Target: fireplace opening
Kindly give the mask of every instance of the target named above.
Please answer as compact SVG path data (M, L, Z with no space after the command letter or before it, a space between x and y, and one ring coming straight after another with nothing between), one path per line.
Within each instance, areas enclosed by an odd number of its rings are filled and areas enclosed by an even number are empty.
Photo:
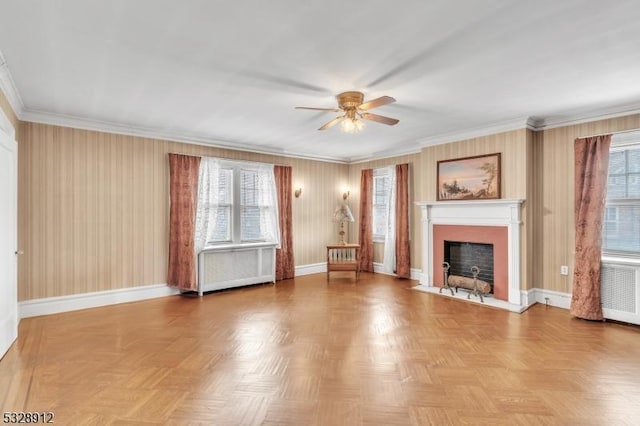
M449 274L473 278L472 267L477 266L480 270L478 279L487 282L493 287L494 283L494 270L493 266L494 262L493 244L450 241L444 240L444 261L449 263L450 267Z

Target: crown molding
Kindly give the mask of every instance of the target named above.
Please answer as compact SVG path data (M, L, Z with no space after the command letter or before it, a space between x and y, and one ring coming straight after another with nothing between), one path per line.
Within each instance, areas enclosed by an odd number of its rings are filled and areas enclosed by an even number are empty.
M461 141L515 130L527 129L536 130L535 123L537 123L537 119L530 117L520 117L515 119L493 124L446 133L421 139L418 142L421 147L425 147Z
M203 146L224 149L299 159L345 164L349 163L348 159L339 157L321 156L316 156L277 149L272 149L261 146L214 139L191 135L180 134L176 133L114 123L40 111L24 110L19 118L24 121L79 129L155 139Z
M24 111L24 104L19 94L17 87L9 69L8 65L1 51L0 52L0 89L4 94L17 117L20 119Z
M581 124L591 122L621 117L636 114L640 114L640 102L628 104L588 111L560 117L538 118L535 122L535 126L534 130L544 130Z
M411 146L406 146L402 149L391 150L383 151L364 156L354 157L349 158L349 164L356 164L366 162L374 161L396 157L406 155L419 154L421 151L421 147L411 143Z

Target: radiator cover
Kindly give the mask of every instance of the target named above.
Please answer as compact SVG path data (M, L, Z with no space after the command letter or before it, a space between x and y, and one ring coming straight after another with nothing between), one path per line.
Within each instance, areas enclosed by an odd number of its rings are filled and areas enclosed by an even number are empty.
M201 296L204 292L260 283L275 282L275 244L267 244L235 245L227 245L207 248L198 255L198 292Z
M640 324L640 266L615 263L608 263L603 262L601 270L601 300L604 318L627 322L635 324Z

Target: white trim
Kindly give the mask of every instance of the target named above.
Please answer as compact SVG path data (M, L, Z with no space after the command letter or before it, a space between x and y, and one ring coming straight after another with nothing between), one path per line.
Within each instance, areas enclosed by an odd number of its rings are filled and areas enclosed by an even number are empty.
M123 125L115 123L46 112L26 109L19 118L24 121L79 129L155 139L224 149L285 157L344 164L348 164L347 160L339 157L317 156L285 151L277 148L272 148L255 145L215 139L201 136L180 134L172 132L134 126Z
M520 207L524 199L499 199L497 200L453 201L432 201L414 202L421 208L422 216L422 265L426 265L423 269L421 284L425 286L433 286L433 280L430 274L434 273L433 260L433 225L496 226L505 226L507 230L508 276L508 300L511 305L521 306L520 269L520 212ZM470 209L473 209L473 215L469 214Z
M11 74L7 63L1 51L0 52L0 89L4 94L12 108L14 112L19 119L22 115L24 110L24 105L18 91L14 80Z
M492 297L485 297L483 304L480 299L472 296L468 299L468 292L464 291L460 291L452 296L450 292L445 289L441 292L439 287L435 287L422 285L419 285L412 288L422 292L434 294L487 306L508 310L517 313L522 313L532 306L537 303L545 304L551 306L566 309L570 308L571 294L536 288L521 291L521 305L512 304L508 302L495 299Z
M398 274L385 272L384 269L383 264L378 262L374 262L373 264L374 268L374 273L377 273L396 277L397 275ZM410 277L409 279L417 281L419 282L422 275L421 269L411 268L410 271Z
M493 124L446 133L425 138L419 140L420 147L424 147L449 143L462 141L479 137L492 135L509 131L525 129L538 130L538 128L533 124L537 123L530 117L521 117L515 119Z
M522 313L530 306L519 305L496 299L491 296L483 297L484 301L482 303L480 299L481 298L473 296L469 297L469 292L462 290L460 290L452 295L450 291L444 288L440 293L441 288L432 286L419 285L412 288L415 290L446 297L485 306L497 308L506 310L517 313Z
M539 288L534 288L535 302L555 307L566 309L568 310L570 307L572 294L568 293L561 292Z
M422 272L420 269L412 268L410 270L410 279L418 281L420 281L420 280L422 276Z
M11 142L16 143L15 138L15 129L7 116L4 111L0 108L0 128L8 137ZM16 154L17 156L17 149Z
M18 311L20 319L31 317L73 311L77 310L130 302L151 299L179 294L180 290L169 287L165 284L152 285L135 287L63 296L28 300L24 301L18 303Z
M388 150L368 155L353 157L349 158L348 164L354 164L385 159L393 158L407 155L420 154L422 149L420 146L411 146L392 150Z
M530 289L528 290L521 290L521 305L525 307L525 309L527 309L537 303L536 298L536 289Z
M295 267L295 276L301 276L314 274L319 273L327 273L327 265L325 261L321 263L310 264L304 265L300 265Z
M640 103L633 103L614 107L599 109L584 113L570 115L563 117L543 119L538 120L535 130L545 130L576 125L580 124L626 116L636 114L640 114ZM589 136L593 136L589 134L579 137Z

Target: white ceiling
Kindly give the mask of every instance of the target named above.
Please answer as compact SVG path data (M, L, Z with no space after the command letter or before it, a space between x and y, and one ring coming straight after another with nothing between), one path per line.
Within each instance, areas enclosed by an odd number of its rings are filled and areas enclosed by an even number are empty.
M268 152L349 161L411 151L445 139L453 133L469 134L511 126L523 127L529 116L543 123L640 109L640 6L636 0L547 0L529 1L501 0L336 1L252 0L224 1L198 0L165 1L151 0L3 0L0 6L0 48L22 102L19 113L23 119L160 136ZM334 95L346 90L361 90L369 100L385 94L397 98L397 103L381 107L373 112L401 119L395 127L369 122L359 135L342 134L338 127L322 132L315 130L336 115L293 109L297 106L335 107Z

